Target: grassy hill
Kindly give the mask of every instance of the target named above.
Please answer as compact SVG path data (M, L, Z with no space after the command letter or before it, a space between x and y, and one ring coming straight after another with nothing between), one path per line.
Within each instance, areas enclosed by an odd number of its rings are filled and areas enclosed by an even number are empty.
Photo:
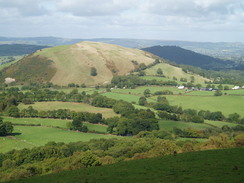
M35 82L39 81L46 82L50 81L55 84L66 85L72 83L91 85L104 84L109 83L114 75L124 75L137 68L140 63L143 63L147 65L155 61L155 56L141 50L126 48L114 45L95 42L81 42L76 44L61 46L40 50L22 59L16 64L4 69L2 72L2 80L7 77L15 78L17 82L23 82L30 81ZM97 70L97 76L91 76L91 68L93 67ZM133 63L132 61L137 61L137 64Z
M238 182L242 182L244 178L244 173L243 175L244 167L243 162L244 148L237 148L233 149L225 149L186 153L175 155L170 155L156 158L136 160L118 163L106 166L98 167L93 167L85 169L81 169L42 176L39 176L20 180L12 181L10 182L17 183L19 182L24 183L29 183L36 182L34 183L54 182L64 183L68 182L93 183L97 182L102 183L143 183L152 182L156 183L163 182L167 183L174 182L181 182L194 183L198 182L211 183L215 182L216 183L226 182L231 183Z

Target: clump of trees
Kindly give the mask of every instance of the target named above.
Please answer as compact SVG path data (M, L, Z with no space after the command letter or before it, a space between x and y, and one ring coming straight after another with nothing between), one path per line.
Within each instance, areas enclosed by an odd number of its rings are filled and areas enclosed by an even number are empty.
M0 118L0 136L5 136L10 135L13 131L14 127L13 129L13 126L11 122L3 122L2 118L1 120Z
M95 67L92 67L90 71L90 75L92 76L96 76L97 75L97 71Z

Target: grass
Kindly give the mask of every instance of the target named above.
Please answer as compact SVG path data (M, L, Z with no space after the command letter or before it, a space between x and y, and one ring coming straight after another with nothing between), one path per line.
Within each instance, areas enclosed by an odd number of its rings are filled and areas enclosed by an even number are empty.
M89 131L93 131L98 132L107 133L107 128L108 126L107 125L97 124L93 124L85 122L83 124L88 127Z
M31 148L35 146L32 144L28 144L30 143L20 140L18 140L12 137L0 137L0 153L5 153L9 151L14 149L19 150L25 148Z
M215 121L205 120L205 123L215 126L219 128L221 128L225 125L229 126L230 127L234 127L238 125L240 124L238 124L232 123L219 121Z
M173 87L163 86L164 87L156 86L141 86L143 87L138 87L134 89L116 89L112 90L112 92L119 93L130 94L135 95L139 95L143 96L144 95L144 91L147 89L149 89L151 93L152 94L156 92L157 91L162 91L167 90L171 91L175 94L177 94L182 91L176 88L177 87Z
M71 120L67 120L55 119L37 118L19 118L3 117L4 122L5 121L9 121L15 124L19 124L30 125L34 124L35 125L39 125L49 127L58 127L67 129L67 123L73 121ZM89 131L93 131L105 133L107 132L107 126L105 125L97 124L93 124L86 122L84 122L84 126L85 125L88 127Z
M186 95L190 95L203 96L214 96L214 92L212 91L194 91L186 93ZM244 95L244 89L239 89L241 90L223 90L222 93L225 94L226 92L226 95Z
M122 100L132 103L132 102L138 104L139 98L143 95L137 95L122 93L110 92L108 92L101 95L108 97L109 98L110 98L118 100ZM155 102L155 100L154 99L150 99L150 98L146 100L149 102Z
M16 135L12 139L18 142L25 143L27 143L33 146L39 146L44 145L48 142L51 141L68 143L71 142L84 141L88 141L92 139L109 138L118 138L118 137L110 135L97 134L93 133L84 133L66 130L65 130L54 128L39 126L15 126L14 128L14 132L12 132ZM8 144L12 147L7 148L10 149L14 149L15 145ZM5 146L2 150L1 148L0 151L5 151L6 153Z
M192 108L190 109L203 110L208 110L212 112L221 111L227 118L229 114L235 113L237 113L242 117L244 117L244 105L243 100L244 102L244 96L218 96L220 97L212 96L202 96L204 97L196 96L185 96L167 95L166 97L171 105L175 105L182 106L183 109Z
M189 83L191 79L191 76L194 76L195 80L195 83L204 84L206 83L204 82L209 80L201 76L194 74L190 74L183 72L183 70L181 68L177 67L164 63L160 63L146 70L146 75L155 75L158 68L160 68L162 69L165 76L170 79L174 79L172 78L175 77L177 78L177 82L179 83L183 83L181 82L180 82L180 78L186 78Z
M244 166L243 162L244 148L234 148L232 149L225 149L194 152L175 155L170 155L156 158L127 161L105 166L88 168L62 172L60 173L33 177L26 179L10 181L14 183L33 183L31 182L40 183L44 183L48 182L57 183L76 182L85 183L89 182L90 183L133 183L172 183L179 182L195 183L199 182L206 183L220 183L225 182L232 183L243 182L244 178Z
M67 102L59 102L56 101L52 102L36 102L35 104L27 105L22 104L22 103L18 106L20 110L25 109L23 108L28 108L28 106L32 106L35 109L45 111L50 110L65 109L69 109L78 112L83 112L98 113L102 113L103 117L106 118L117 116L119 116L115 113L114 113L112 109L95 107L88 104L83 103Z
M67 125L65 125L69 122L71 122L71 120L65 120L55 119L39 118L15 118L7 117L3 117L4 122L5 121L9 121L13 123L13 124L17 124L32 125L32 124L36 125L47 126L54 127L67 128Z
M176 121L160 120L159 121L159 128L162 129L167 130L171 130L175 127L182 129L190 128L202 130L209 128L213 128L213 127L206 123L196 123L188 122Z

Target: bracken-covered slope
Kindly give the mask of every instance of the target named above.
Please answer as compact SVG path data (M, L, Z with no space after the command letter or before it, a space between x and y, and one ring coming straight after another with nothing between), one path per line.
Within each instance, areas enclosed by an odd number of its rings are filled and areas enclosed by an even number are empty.
M35 53L24 58L18 62L4 69L1 74L1 80L8 77L14 78L17 82L22 83L31 81L35 82L39 81L44 82L51 82L60 85L65 85L72 83L91 85L104 84L109 83L114 75L125 75L134 69L137 68L139 63L144 63L147 65L155 61L155 56L141 50L126 48L120 46L96 42L81 42L76 44L43 49L36 52ZM96 68L97 74L96 76L91 76L91 69L92 67ZM137 64L131 61L137 61Z

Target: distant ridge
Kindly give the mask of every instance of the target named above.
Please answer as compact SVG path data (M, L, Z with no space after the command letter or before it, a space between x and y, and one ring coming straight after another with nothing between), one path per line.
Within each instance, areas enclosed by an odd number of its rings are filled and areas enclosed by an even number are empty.
M231 68L231 62L225 61L220 59L205 55L201 54L188 50L182 48L177 46L155 46L141 49L147 51L162 58L169 60L178 64L190 65L198 67L209 70L210 69L216 70L221 69Z

